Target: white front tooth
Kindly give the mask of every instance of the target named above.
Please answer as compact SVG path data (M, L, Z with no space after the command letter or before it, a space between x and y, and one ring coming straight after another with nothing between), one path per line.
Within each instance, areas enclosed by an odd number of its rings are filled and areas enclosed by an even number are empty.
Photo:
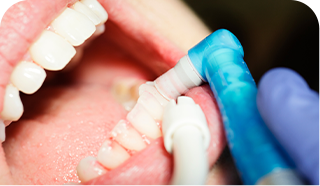
M25 93L27 94L31 94L35 92L40 88L44 81L46 77L46 73L44 69L35 64L31 62L29 62L23 61L16 66L11 75L11 79L10 79L13 85L17 87L20 91Z
M158 120L162 120L163 114L163 108L159 102L157 100L152 94L148 92L143 92L145 93L142 93L137 102L141 104L149 113L153 118L153 119Z
M161 105L163 107L165 107L169 101L162 96L157 90L154 86L149 83L145 83L147 84L142 84L139 88L139 95L141 96L144 92L148 92L152 94L157 100Z
M5 132L5 125L4 121L0 119L0 141L3 142L4 142L6 137Z
M127 118L127 119L135 128L137 130L141 133L153 139L155 139L161 136L161 132L155 121L143 107L143 106L138 103L137 103L133 109L128 113Z
M23 113L23 105L20 98L19 91L17 88L10 84L6 87L5 94L3 108L3 109L0 115L1 115L1 119L4 120L16 121L20 118Z
M30 48L30 53L33 60L44 68L48 70L60 70L64 68L76 53L76 51L73 46L60 36L50 31L44 31L38 40L35 42L33 44Z
M77 169L77 174L81 182L85 182L97 177L106 173L108 171L101 165L100 165L96 158L91 156L88 156L81 160L77 166L76 171Z
M92 10L101 20L101 22L102 24L106 22L108 18L108 14L107 13L100 3L96 0L81 0L80 2L84 4Z
M67 40L74 46L78 46L80 45L94 33L96 29L95 25L84 15L76 11L69 8L66 8L51 24L52 27L55 31L57 33L63 37Z
M113 169L117 167L128 159L130 156L126 150L118 144L110 140L106 140L100 148L100 149L97 156L97 160L108 169Z
M76 2L72 7L73 7L73 9L85 15L89 19L96 25L99 25L101 22L100 18L91 10L86 6L80 2Z
M147 146L146 145L143 141L142 137L141 136L133 127L129 126L129 124L128 122L124 120L120 120L116 126L114 128L111 133L112 137L120 144L127 149L132 150L139 151L145 148Z

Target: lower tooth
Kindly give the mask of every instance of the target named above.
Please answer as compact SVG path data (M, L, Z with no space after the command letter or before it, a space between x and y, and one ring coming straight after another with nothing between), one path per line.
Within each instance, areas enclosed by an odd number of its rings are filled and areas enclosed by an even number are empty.
M137 103L135 106L127 116L128 121L141 133L153 139L155 139L161 136L161 132L155 121L144 108L141 104Z
M120 144L127 149L137 151L139 151L145 148L146 146L141 136L133 127L129 126L129 124L128 122L124 120L120 120L119 122L114 128L111 133L112 137Z
M16 66L11 75L11 81L20 91L25 93L27 94L31 94L35 92L40 88L44 81L46 76L46 73L44 69L35 64L31 62L29 62L23 61Z
M141 96L144 92L148 92L154 96L161 105L163 107L165 107L169 101L162 96L153 85L153 84L146 82L148 83L142 84L139 88L139 95Z
M106 140L101 147L98 153L97 158L98 161L107 168L110 169L114 169L128 159L130 156L126 150L122 147L116 143L111 141L112 140Z
M163 112L163 107L161 105L153 95L148 92L143 92L145 93L142 93L137 102L141 104L150 114L155 120L162 120Z
M76 169L77 169L77 174L81 182L85 182L97 177L106 173L108 171L101 165L100 165L96 158L91 156L87 156L89 157L86 157L80 161Z
M20 98L19 91L17 88L10 84L6 87L5 94L3 108L3 109L0 115L1 115L1 119L5 120L16 121L20 118L23 113L23 105Z

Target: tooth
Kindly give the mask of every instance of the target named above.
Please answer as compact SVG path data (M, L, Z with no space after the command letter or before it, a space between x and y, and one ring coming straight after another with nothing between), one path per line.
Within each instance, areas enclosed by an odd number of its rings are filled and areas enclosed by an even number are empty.
M105 10L97 0L81 0L80 2L84 4L92 10L101 20L101 22L102 24L106 22L108 18L108 15L106 11Z
M135 128L137 130L141 133L153 139L155 139L161 136L161 132L155 121L143 107L143 106L138 103L139 104L136 104L134 108L128 113L127 118L127 119Z
M129 124L128 122L124 120L120 120L119 122L114 128L111 133L112 137L121 145L127 149L132 150L139 151L145 148L147 146L146 145L143 141L142 137L141 136L133 127L129 126Z
M147 92L143 92L139 98L137 102L143 106L155 120L162 120L163 112L163 108L159 102L157 100L151 93Z
M3 142L4 142L6 137L5 132L5 126L4 121L0 119L0 141Z
M35 92L40 88L44 81L46 76L46 73L44 69L35 64L31 62L29 62L23 61L16 66L11 75L11 83L21 91L27 94L31 94Z
M20 118L23 113L23 106L20 98L19 91L17 88L10 84L6 87L5 94L3 108L3 109L0 115L1 115L1 119L4 120L16 121Z
M78 46L80 45L94 33L96 29L95 25L84 15L76 11L69 8L66 8L51 24L52 27L55 31L57 33L63 37L68 41L74 46Z
M98 26L97 25L95 33L93 34L95 37L100 35L105 32L105 25L103 24Z
M76 51L73 46L69 44L66 40L54 33L49 31L44 31L40 37L30 48L30 53L33 60L44 68L48 70L60 70L64 68L76 53Z
M95 157L89 156L81 160L77 166L76 171L77 169L77 174L81 182L85 182L97 177L106 173L107 171L97 160Z
M63 69L65 72L73 69L78 65L81 60L83 56L84 50L84 46L82 45L80 46L75 48L76 52L75 56L74 56L64 69Z
M73 6L73 9L83 14L89 19L96 25L99 25L101 22L100 18L91 10L85 5L80 2L76 2Z
M161 105L163 107L165 107L169 101L162 96L152 84L147 82L148 83L142 84L139 88L139 95L141 96L144 92L148 92L152 94L157 100Z
M110 140L106 140L101 147L98 153L97 158L98 161L107 168L109 169L113 169L117 167L129 158L130 156L126 150L118 144Z

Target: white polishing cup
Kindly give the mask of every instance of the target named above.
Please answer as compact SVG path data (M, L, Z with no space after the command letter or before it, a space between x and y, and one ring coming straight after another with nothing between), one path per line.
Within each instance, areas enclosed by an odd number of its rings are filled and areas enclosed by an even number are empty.
M210 134L206 118L202 110L199 105L194 102L192 98L184 96L180 96L177 100L178 104L172 99L167 105L164 110L162 125L164 140L165 147L168 152L172 153L173 142L173 138L175 131L179 130L179 128L187 125L191 125L197 127L201 132L203 137L204 147L207 149L210 143Z

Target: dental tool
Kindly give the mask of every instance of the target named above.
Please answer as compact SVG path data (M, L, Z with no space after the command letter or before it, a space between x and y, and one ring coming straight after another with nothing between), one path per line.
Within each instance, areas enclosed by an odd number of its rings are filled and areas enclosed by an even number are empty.
M155 86L162 95L169 100L174 99L185 93L190 89L203 83L208 82L217 101L221 113L223 117L223 121L229 146L239 172L245 184L304 184L296 174L286 155L265 124L258 111L256 103L257 88L254 80L246 64L243 59L244 53L243 49L238 39L230 32L224 29L220 29L210 35L188 51L188 54L180 59L176 66L158 78L154 82Z
M165 149L174 155L174 171L171 183L175 185L186 184L197 184L195 185L205 184L209 170L206 150L209 146L210 140L210 135L205 116L199 105L195 104L192 98L183 96L177 98L177 105L174 99L170 101L164 110L163 121L162 125L163 129Z

